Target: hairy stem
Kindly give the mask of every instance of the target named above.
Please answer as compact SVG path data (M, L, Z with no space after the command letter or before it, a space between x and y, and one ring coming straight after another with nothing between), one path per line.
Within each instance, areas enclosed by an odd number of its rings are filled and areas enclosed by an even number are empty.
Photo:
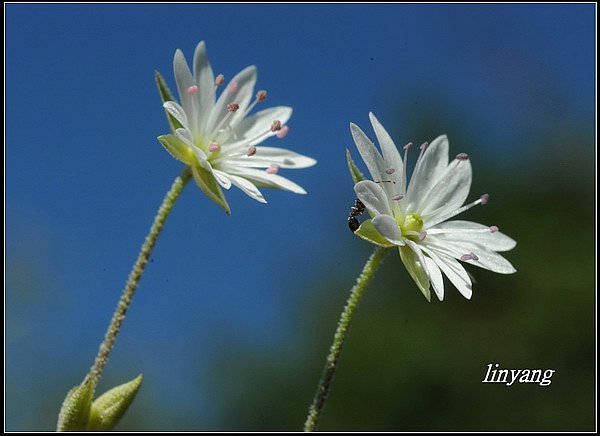
M350 324L360 300L368 284L381 264L389 249L387 248L377 247L366 263L355 285L351 290L350 295L340 317L335 335L327 357L325 366L320 380L304 426L304 431L315 431L333 379L348 331Z
M93 365L88 373L84 382L91 381L94 387L97 385L115 342L126 314L156 242L162 230L166 220L186 184L188 183L191 177L191 171L189 167L186 167L180 176L175 179L170 189L165 196L160 206L139 253L136 261L129 275L127 282L107 330L103 341L99 348L98 354Z

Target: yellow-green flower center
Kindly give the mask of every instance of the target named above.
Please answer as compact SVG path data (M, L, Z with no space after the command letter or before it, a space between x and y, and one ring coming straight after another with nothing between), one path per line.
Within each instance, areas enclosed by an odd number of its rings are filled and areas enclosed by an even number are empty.
M401 231L403 236L410 238L414 238L418 239L418 235L421 231L423 227L423 219L417 214L412 213L405 216L403 222L399 222L399 227Z

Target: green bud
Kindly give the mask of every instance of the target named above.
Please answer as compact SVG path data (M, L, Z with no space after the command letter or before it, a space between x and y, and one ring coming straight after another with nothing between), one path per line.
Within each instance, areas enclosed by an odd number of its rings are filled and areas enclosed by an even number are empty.
M135 397L141 385L144 376L141 373L138 377L127 383L118 386L109 390L96 399L92 405L87 430L94 431L103 431L112 429L119 421L125 413Z
M192 173L195 181L199 188L212 200L218 205L225 210L228 215L232 214L230 208L224 196L220 186L217 182L212 174L207 170L199 166L192 167Z
M81 431L86 429L88 423L93 396L94 387L92 382L86 379L81 385L76 386L69 391L63 403L58 417L57 432L70 431Z
M163 103L167 101L176 101L171 92L164 79L161 74L157 71L155 71L155 78L160 96ZM165 113L170 127L173 132L178 128L182 127L181 123L175 118L165 110Z
M346 149L346 153L348 168L351 176L355 184L359 182L359 181L366 180L364 176L355 164L348 149Z

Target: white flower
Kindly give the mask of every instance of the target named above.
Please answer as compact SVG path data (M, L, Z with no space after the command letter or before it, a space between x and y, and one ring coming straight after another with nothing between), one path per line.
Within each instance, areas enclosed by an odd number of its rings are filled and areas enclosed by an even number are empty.
M489 226L467 221L449 219L478 204L486 204L489 198L487 194L472 202L463 206L469 192L472 178L471 164L467 154L461 153L449 163L448 139L445 135L437 137L431 144L423 144L409 184L406 180L406 157L411 144L404 146L404 160L387 132L371 112L371 122L382 151L382 155L359 127L354 124L350 125L355 143L373 179L357 182L354 188L356 194L373 218L362 223L356 233L363 238L384 246L398 246L402 261L424 295L430 300L430 284L440 301L444 295L442 271L465 298L470 298L472 294L471 278L458 260L498 273L507 274L516 272L513 266L497 252L507 251L515 247L516 241L499 232L497 226Z
M174 73L180 97L180 104L170 100L164 103L164 109L178 121L174 133L157 138L172 155L191 167L196 182L213 200L220 195L225 210L230 212L218 185L226 189L234 185L259 202L267 203L256 185L287 190L299 194L306 194L305 190L295 183L277 174L280 168L306 168L315 164L316 160L282 148L256 146L271 136L283 138L290 129L286 124L292 113L292 107L281 106L265 109L248 116L254 107L266 99L267 93L263 89L254 95L253 91L256 80L256 67L252 66L245 68L232 79L217 98L217 89L225 82L222 74L215 78L207 57L205 42L200 42L195 49L192 75L181 50L177 50L174 57Z

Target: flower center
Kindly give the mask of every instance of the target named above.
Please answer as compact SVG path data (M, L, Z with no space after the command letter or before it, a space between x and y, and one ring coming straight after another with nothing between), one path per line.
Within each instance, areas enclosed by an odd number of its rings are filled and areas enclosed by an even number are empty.
M419 235L423 227L423 219L417 214L413 213L405 216L403 222L399 223L399 227L401 231L403 236L412 239L417 240L419 239Z

